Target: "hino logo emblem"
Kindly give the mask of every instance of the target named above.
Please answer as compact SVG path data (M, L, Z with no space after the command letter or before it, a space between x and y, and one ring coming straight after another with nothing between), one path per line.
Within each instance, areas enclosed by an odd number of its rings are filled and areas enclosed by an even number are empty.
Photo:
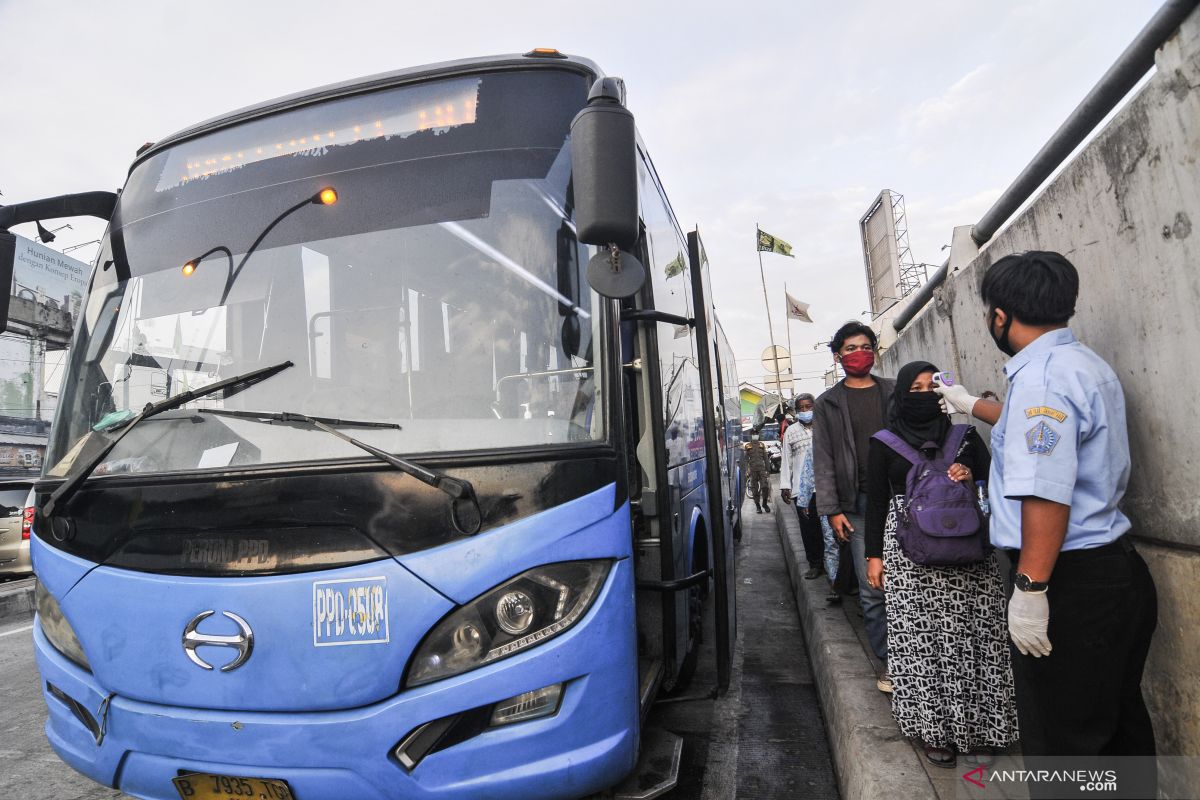
M222 612L224 616L236 623L239 628L239 633L235 635L218 635L198 633L196 629L201 622L215 613L212 609L199 614L190 621L186 627L182 639L183 647L187 656L192 662L206 670L212 670L213 666L203 660L196 652L197 647L205 646L229 647L238 650L238 655L229 663L221 667L220 671L227 672L240 667L252 654L254 639L252 631L246 620L230 612Z

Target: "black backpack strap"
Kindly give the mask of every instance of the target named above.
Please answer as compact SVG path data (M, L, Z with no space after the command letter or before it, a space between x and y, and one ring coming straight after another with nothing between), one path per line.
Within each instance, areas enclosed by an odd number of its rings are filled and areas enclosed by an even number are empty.
M953 463L966 436L972 426L965 424L957 424L952 426L941 448L941 456L948 462Z
M883 429L873 434L872 438L879 440L914 465L920 463L924 460L915 448L914 448L893 432L887 429Z

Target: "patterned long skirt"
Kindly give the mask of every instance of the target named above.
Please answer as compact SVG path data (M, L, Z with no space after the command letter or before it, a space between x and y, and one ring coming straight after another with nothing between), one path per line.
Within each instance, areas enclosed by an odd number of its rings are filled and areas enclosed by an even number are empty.
M954 747L961 752L984 747L1003 748L1015 743L1018 733L1003 587L995 552L979 564L954 567L920 566L905 556L895 535L896 519L894 503L885 527L884 551L889 671L894 685L892 712L902 732L933 747Z

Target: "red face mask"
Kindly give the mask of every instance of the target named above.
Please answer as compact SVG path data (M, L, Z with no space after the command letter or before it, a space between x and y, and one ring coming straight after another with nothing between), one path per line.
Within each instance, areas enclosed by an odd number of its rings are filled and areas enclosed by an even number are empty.
M874 355L873 351L858 350L841 356L841 362L847 374L854 377L863 377L869 374L874 364Z

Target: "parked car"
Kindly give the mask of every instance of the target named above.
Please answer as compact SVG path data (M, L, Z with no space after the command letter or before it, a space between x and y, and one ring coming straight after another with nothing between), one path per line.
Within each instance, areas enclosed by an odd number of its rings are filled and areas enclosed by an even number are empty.
M6 480L0 483L0 578L32 573L29 540L33 516L33 480Z

